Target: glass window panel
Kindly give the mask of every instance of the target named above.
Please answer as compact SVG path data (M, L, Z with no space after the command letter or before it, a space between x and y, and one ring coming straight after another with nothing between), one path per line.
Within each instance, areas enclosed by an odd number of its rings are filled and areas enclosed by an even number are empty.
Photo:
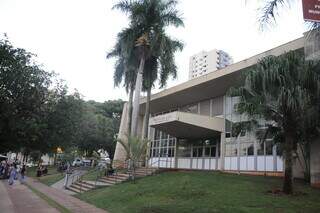
M205 147L205 152L204 156L206 157L210 157L210 147Z
M258 140L257 145L257 155L264 155L264 143L263 142L259 142Z
M191 157L191 147L179 147L178 152L178 156L181 157Z
M200 147L198 149L198 157L203 157L203 149L204 148Z
M169 146L175 146L175 140L176 139L173 138L169 139Z
M205 100L207 101L200 102L200 114L203 115L210 116L210 100Z
M277 144L276 149L276 153L278 156L282 156L282 150L279 144L278 146Z
M216 97L218 98L214 98L212 101L212 115L215 116L222 115L223 113L223 97Z
M237 156L238 151L237 146L238 145L234 144L232 146L232 156Z
M156 129L155 132L155 140L159 140L160 138L160 133L162 132Z
M246 156L247 154L247 143L244 143L240 144L240 156Z
M162 141L161 139L161 146L163 147L167 147L168 145L168 140L167 139L163 139Z
M226 126L224 127L226 128L225 131L227 132L231 132L231 121L227 119L225 121Z
M159 155L159 149L153 149L153 157L158 157Z
M254 155L254 144L252 143L248 146L247 151L247 155L250 156Z
M159 147L159 142L161 141L158 140L156 141L154 141L154 147Z
M167 133L163 132L162 132L162 138L160 139L168 139L168 135L169 136Z
M212 157L216 157L216 146L210 148L211 150L210 156Z
M168 152L167 154L167 148L161 148L160 157L167 157Z
M198 157L198 149L197 148L193 148L192 153L192 157Z
M168 157L174 157L174 148L169 148L168 151Z
M273 141L272 140L268 140L267 142L266 140L266 155L272 155L273 153Z

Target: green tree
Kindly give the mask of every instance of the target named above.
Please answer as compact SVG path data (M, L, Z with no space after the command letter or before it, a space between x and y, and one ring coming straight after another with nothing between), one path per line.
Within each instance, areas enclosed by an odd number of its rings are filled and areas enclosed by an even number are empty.
M302 53L298 52L290 52L277 57L273 56L267 57L260 61L255 68L246 74L244 86L231 90L230 94L233 96L240 96L240 102L236 108L239 113L248 115L252 119L258 119L262 118L277 128L277 132L281 132L283 137L282 146L285 159L285 174L283 186L283 191L289 194L293 192L292 177L293 154L296 150L299 142L299 124L305 120L306 112L313 110L315 106L319 109L319 101L316 106L313 100L315 97L319 97L320 89L319 67L311 62L305 61ZM310 126L310 130L315 128L318 126Z
M0 134L1 148L2 152L13 151L19 151L23 147L28 147L34 149L47 149L47 147L42 141L42 136L43 120L44 110L43 105L45 104L50 92L48 88L52 84L51 79L54 73L48 73L35 63L33 59L34 55L23 49L13 47L6 37L5 39L0 39Z
M131 134L136 135L138 119L140 93L142 89L143 77L146 61L151 58L152 62L160 57L164 58L164 49L168 43L167 42L169 37L165 35L165 28L172 25L176 27L183 26L183 22L178 13L177 8L176 10L177 1L171 0L167 1L161 0L144 0L128 1L124 0L116 4L113 8L119 9L129 15L130 25L127 31L125 31L124 37L129 38L130 44L125 47L134 46L138 55L139 60L140 60L135 82L135 88L132 117L132 125ZM152 83L150 80L147 86L151 88ZM155 76L150 74L146 76Z

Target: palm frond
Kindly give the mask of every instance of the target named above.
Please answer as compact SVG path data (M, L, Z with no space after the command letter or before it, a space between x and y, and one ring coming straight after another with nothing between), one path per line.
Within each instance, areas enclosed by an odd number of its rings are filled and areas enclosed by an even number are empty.
M262 30L264 29L273 22L275 22L276 21L277 11L280 5L281 6L282 6L288 3L289 3L290 0L267 0L265 5L260 9L261 17L259 18L260 28Z

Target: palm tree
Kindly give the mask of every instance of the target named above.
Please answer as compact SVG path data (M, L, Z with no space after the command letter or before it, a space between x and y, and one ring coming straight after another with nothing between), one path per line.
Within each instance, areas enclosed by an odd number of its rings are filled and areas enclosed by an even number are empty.
M133 44L135 42L133 33L130 28L126 28L118 34L116 43L114 47L107 55L107 59L113 57L117 58L115 65L115 69L113 79L114 77L114 86L116 87L120 86L122 81L127 93L129 93L128 110L128 119L127 128L128 128L127 132L130 133L132 120L132 112L133 98L134 90L135 86L136 72L138 65L138 60L137 56L133 50L134 47Z
M154 85L154 83L158 78L159 80L160 89L167 85L166 84L169 76L172 76L174 80L177 76L177 69L174 58L174 53L179 50L180 52L183 48L183 44L180 41L173 39L168 36L163 32L158 34L159 41L157 44L157 48L155 48L156 52L153 54L157 56L151 56L149 60L147 60L144 78L144 82L143 87L144 91L147 91L147 97L145 114L144 119L144 127L142 136L147 139L148 135L148 131L150 112L150 108L151 90Z
M159 39L161 39L166 27L172 25L176 27L183 26L183 22L176 9L177 1L173 0L134 0L136 1L122 0L112 8L121 10L129 15L130 23L130 28L135 31L139 35L136 39L135 48L139 54L139 59L140 61L135 83L134 106L132 116L132 125L131 134L136 136L137 132L138 115L140 107L139 103L141 88L142 90L143 75L145 63L147 59L154 57L159 58L159 44L165 44Z
M268 25L272 23L276 22L277 11L280 7L289 6L291 2L292 4L294 0L267 0L266 2L265 0L265 5L262 7L260 11L261 15L259 19L260 24L260 28L263 29ZM314 22L309 22L310 30L315 30L319 31L320 29L320 23Z
M280 56L269 56L260 61L255 68L247 73L244 85L238 88L231 90L230 94L233 96L240 96L240 102L236 107L237 111L242 114L247 114L249 118L254 119L263 118L269 123L274 123L283 136L283 141L282 145L285 159L285 174L283 186L283 191L288 194L293 193L292 177L293 153L295 152L298 142L299 124L303 121L306 112L314 107L312 99L314 96L319 97L320 91L320 82L319 73L316 72L314 63L305 61L303 54L300 52L292 52L292 51Z
M118 139L118 141L124 148L126 152L126 159L128 163L128 169L132 171L132 179L135 180L135 170L139 165L140 162L142 158L145 154L146 153L147 145L149 142L148 140L144 139L140 139L140 138L128 135L126 141L124 141L120 139Z

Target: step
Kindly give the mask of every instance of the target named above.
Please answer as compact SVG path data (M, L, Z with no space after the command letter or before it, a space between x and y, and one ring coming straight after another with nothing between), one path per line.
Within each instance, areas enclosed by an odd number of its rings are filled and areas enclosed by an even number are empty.
M98 181L102 182L114 185L115 184L123 182L121 181L117 181L117 182L113 180L102 178Z
M120 181L124 181L128 179L129 178L129 174L128 176L106 176L101 178L112 180Z
M69 188L79 190L77 191L81 192L79 191L84 192L89 190L91 190L84 187L81 187L77 185L76 185L72 184L74 185L69 186Z
M74 188L68 187L67 190L71 191L78 194L81 193L83 192L81 191L80 193L80 190Z
M104 176L111 179L115 179L120 180L118 179L125 180L129 178L129 175L125 176L113 175L115 176Z
M90 185L86 183L82 182L75 182L77 183L72 184L77 186L80 187L85 188L90 190L91 189L95 188L95 186L94 185Z
M81 183L91 186L95 187L95 184L87 182L88 181L82 181L84 180L80 181Z
M136 171L133 173L138 174L145 175L148 176L146 175L151 175L154 173L150 172L140 171ZM133 174L132 172L131 174Z
M114 175L117 175L115 176L122 177L129 177L129 174L125 173L118 173Z
M120 181L118 182L108 180L102 179L100 179L99 182L103 182L111 185L116 185L114 184L120 183Z

